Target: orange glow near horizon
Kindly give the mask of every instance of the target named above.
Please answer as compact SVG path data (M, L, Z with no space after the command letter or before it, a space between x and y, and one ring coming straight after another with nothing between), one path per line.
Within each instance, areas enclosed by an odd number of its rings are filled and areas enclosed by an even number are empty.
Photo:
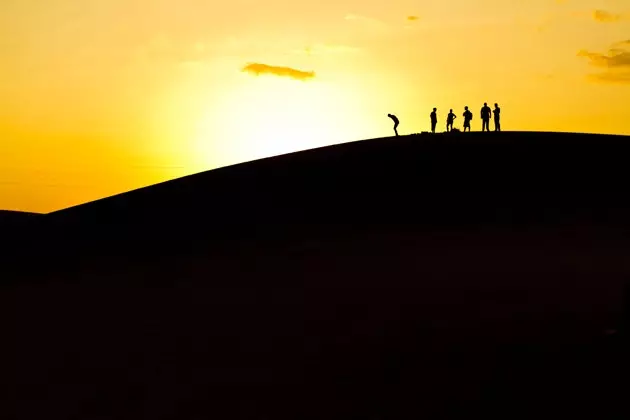
M47 212L205 170L274 155L344 142L393 135L389 112L399 116L401 135L428 130L430 109L437 106L440 130L449 108L455 109L460 127L463 107L468 105L475 114L473 132L479 129L478 111L483 102L501 104L504 130L553 131L630 134L627 100L630 95L630 9L625 0L608 0L605 8L596 0L506 2L501 0L435 2L420 0L394 0L388 3L341 0L330 4L243 0L218 4L201 0L52 0L39 4L24 0L5 0L0 18L0 35L4 41L0 61L0 209Z

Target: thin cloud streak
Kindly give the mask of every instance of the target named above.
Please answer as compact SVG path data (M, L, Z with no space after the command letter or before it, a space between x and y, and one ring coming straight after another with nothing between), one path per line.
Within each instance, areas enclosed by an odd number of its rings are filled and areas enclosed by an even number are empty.
M598 67L617 68L630 67L630 51L625 51L617 49L613 49L607 55L603 54L591 52L584 50L578 51L578 56L588 58L591 65Z
M595 10L592 15L593 19L601 23L612 23L620 21L622 19L622 15L613 13L603 10Z
M592 81L610 83L617 83L630 84L630 50L626 49L630 46L630 40L624 40L613 44L606 54L599 53L586 50L580 50L577 54L578 57L582 57L588 59L590 66L607 69L607 71L600 73L587 75L587 78Z
M259 63L251 63L243 67L242 71L256 76L263 75L273 75L279 77L285 77L303 81L311 79L315 77L315 71L303 71L288 67L275 66Z

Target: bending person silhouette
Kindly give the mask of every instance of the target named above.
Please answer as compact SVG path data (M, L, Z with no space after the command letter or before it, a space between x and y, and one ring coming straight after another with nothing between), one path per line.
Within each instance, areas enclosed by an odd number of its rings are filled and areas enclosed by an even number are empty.
M496 131L501 131L500 120L500 114L501 110L497 103L495 103L494 106L495 107L493 111L494 115L495 132Z
M454 114L452 109L450 109L449 113L447 116L447 120L446 131L448 132L452 131L453 127L454 120L456 117L456 115Z
M489 123L491 115L491 111L490 107L487 106L487 103L484 103L484 105L481 109L482 129L482 131L490 131L489 128Z
M388 114L388 117L392 119L394 122L394 127L395 135L398 136L399 136L398 131L397 133L397 128L399 124L399 120L398 119L395 115L391 114Z
M472 112L468 109L468 106L465 106L465 112L463 113L464 121L463 128L465 133L467 129L469 133L471 129L470 124L471 119L472 121L473 116Z
M430 115L431 121L431 129L432 133L435 133L435 129L437 124L437 115L436 113L437 109L435 108L433 108L433 110Z

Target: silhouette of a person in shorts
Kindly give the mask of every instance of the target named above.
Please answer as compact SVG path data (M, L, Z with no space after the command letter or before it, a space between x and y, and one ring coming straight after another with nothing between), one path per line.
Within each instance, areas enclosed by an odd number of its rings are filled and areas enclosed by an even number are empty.
M470 131L470 121L472 120L473 116L472 112L468 109L468 106L465 107L465 112L463 113L464 121L463 127L464 131L465 133L467 128L469 133Z
M454 120L456 117L456 115L454 114L452 109L450 109L449 113L447 116L447 120L446 131L448 132L452 131L453 127Z
M398 119L395 115L391 114L388 114L388 117L392 119L394 122L394 127L395 135L398 136L399 136L398 131L397 133L397 128L399 124L399 120Z

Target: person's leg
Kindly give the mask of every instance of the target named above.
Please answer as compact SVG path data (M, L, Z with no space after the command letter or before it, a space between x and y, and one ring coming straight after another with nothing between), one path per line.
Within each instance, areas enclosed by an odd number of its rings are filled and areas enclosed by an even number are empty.
M398 136L399 136L397 129L397 128L399 124L397 122L394 126L395 135Z

